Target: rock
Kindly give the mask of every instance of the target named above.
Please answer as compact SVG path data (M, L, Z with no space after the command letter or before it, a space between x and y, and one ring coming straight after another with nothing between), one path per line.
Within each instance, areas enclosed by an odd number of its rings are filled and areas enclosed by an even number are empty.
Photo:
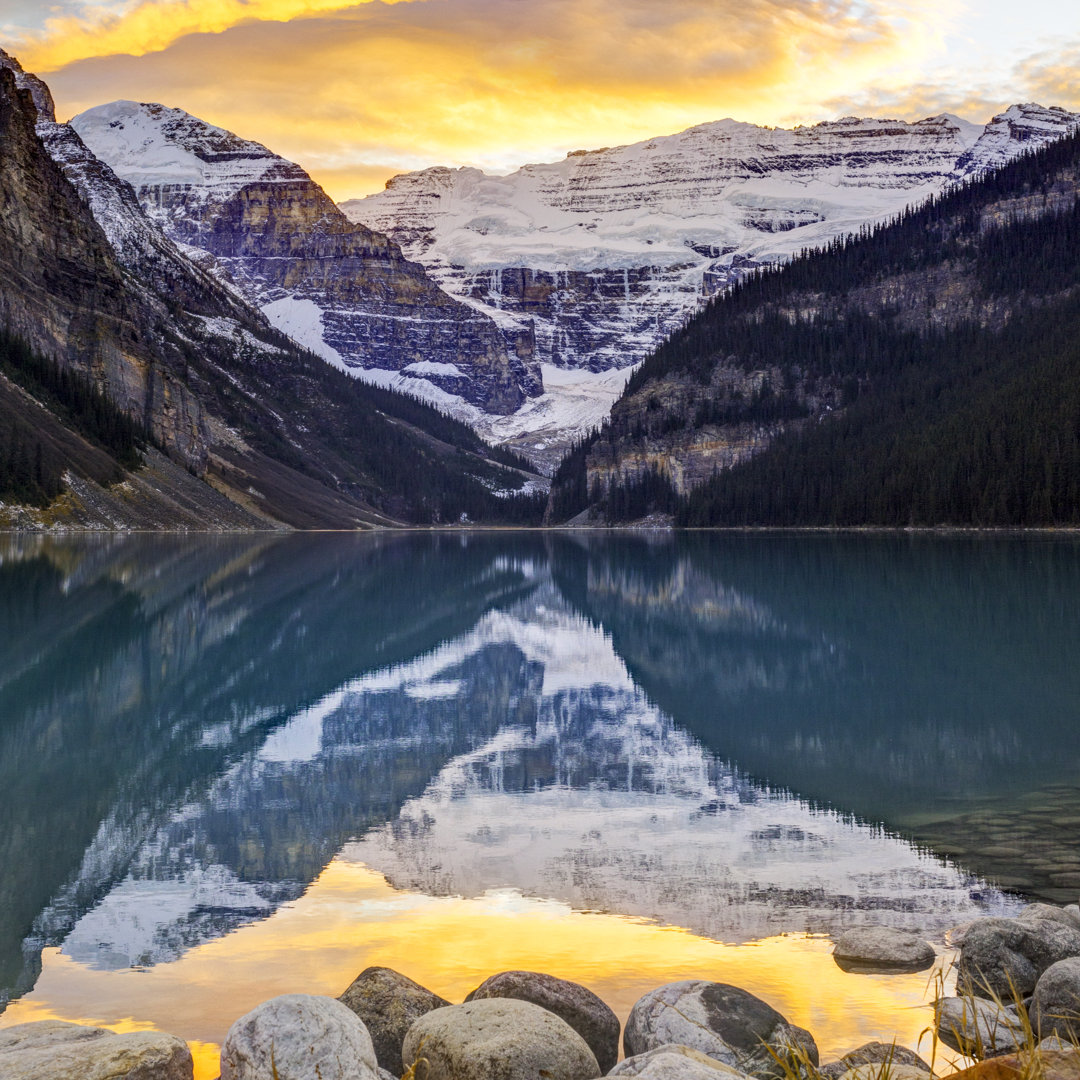
M783 1071L772 1054L818 1065L818 1050L810 1033L789 1023L781 1014L745 990L725 984L703 981L683 981L665 985L643 996L633 1007L624 1032L624 1050L629 1058L667 1044L685 1045L741 1071L760 1077L780 1076Z
M626 1058L605 1075L612 1077L618 1076L639 1077L649 1080L745 1080L746 1075L717 1060L684 1045L667 1044L642 1054Z
M558 1016L530 1002L492 997L431 1011L411 1025L401 1052L406 1063L414 1064L418 1057L427 1060L427 1069L421 1073L423 1080L596 1080L601 1074L596 1059L583 1038Z
M917 934L885 927L865 927L849 929L837 939L833 956L838 965L846 971L867 972L887 970L912 972L924 970L932 966L936 955L932 946Z
M493 998L508 998L527 1001L546 1009L562 1019L582 1037L593 1052L602 1073L606 1075L618 1060L620 1024L618 1017L596 994L581 985L545 974L522 971L506 971L490 977L467 997L466 1001Z
M1036 922L1042 920L1047 920L1062 923L1068 926L1077 926L1077 921L1066 908L1044 903L1034 903L1025 906L1016 917L1024 922Z
M1073 905L1068 905L1063 909L1074 921L1078 925L1080 925L1080 905L1072 904Z
M1056 1034L1068 1040L1080 1041L1080 957L1072 957L1060 961L1050 966L1040 977L1034 991L1031 1012L1032 1025L1039 1034L1044 1037Z
M155 1032L117 1034L106 1029L50 1020L17 1025L0 1031L0 1075L6 1080L193 1080L193 1062L187 1044L176 1036Z
M958 964L958 987L984 997L996 996L1003 1001L1010 1001L1017 996L1024 997L1032 992L1040 975L1054 963L1072 956L1080 956L1080 927L1055 918L1040 917L1035 913L1027 917L986 919L977 921L969 929L960 948Z
M863 1065L888 1063L892 1066L902 1066L916 1069L925 1074L932 1074L932 1068L918 1054L906 1047L882 1042L869 1042L846 1054L837 1061L820 1067L819 1072L831 1080L837 1080L846 1073Z
M379 1066L400 1077L404 1069L401 1050L405 1035L413 1023L428 1012L452 1004L402 974L386 967L369 967L360 974L338 999L363 1021L371 1038Z
M939 1037L948 1047L980 1060L1012 1052L1023 1042L1022 1027L1016 1014L991 1001L970 997L944 997L935 1003L935 1015Z
M379 1080L399 1080L398 1076L392 1072L380 1066L377 1073Z
M1052 1051L1070 1051L1074 1049L1073 1044L1056 1035L1041 1039L1036 1048L1039 1052Z
M370 1037L362 1021L344 1005L333 998L313 995L291 994L268 1000L234 1022L227 1033L221 1049L221 1080L376 1080L378 1066Z
M1080 1054L1074 1048L1066 1051L1040 1050L998 1057L946 1077L945 1080L1021 1080L1037 1076L1042 1080L1080 1080Z
M926 1080L928 1073L914 1066L894 1063L877 1062L864 1064L850 1069L841 1074L841 1080Z

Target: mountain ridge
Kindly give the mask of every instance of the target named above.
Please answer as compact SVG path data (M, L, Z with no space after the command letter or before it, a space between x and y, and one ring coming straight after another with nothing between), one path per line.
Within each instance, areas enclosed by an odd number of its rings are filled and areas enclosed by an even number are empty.
M590 506L616 521L661 511L689 525L1074 525L1080 512L1080 441L1069 411L1078 406L1080 359L1074 344L1080 324L1080 266L1076 258L1080 220L1080 133L1073 132L855 238L836 239L823 251L805 253L778 270L757 275L712 302L654 353L632 377L605 430L576 449L556 476L556 519Z
M764 128L727 119L621 147L573 152L561 161L525 166L505 176L489 176L476 169L436 167L391 178L385 191L341 204L348 215L396 238L408 256L425 264L444 288L513 327L534 323L538 357L547 379L553 368L581 369L580 381L600 386L605 372L628 368L645 357L712 296L758 267L781 261L891 215L1007 158L1076 127L1080 115L1031 104L1013 107L980 127L945 113L913 123L869 118L845 118L790 130ZM493 419L484 430L530 452L533 432L548 426L547 441L565 446L604 419L603 397L613 403L618 387L599 394L593 411L567 417L557 389L522 409L517 422Z
M41 473L64 478L65 494L42 509L14 502L0 508L0 521L22 528L260 528L367 527L413 521L513 518L519 500L498 497L522 490L529 478L513 463L491 461L494 452L463 426L414 401L355 381L298 347L232 290L192 262L147 220L131 188L106 165L98 161L73 130L52 120L51 101L6 53L0 57L0 178L6 198L0 218L0 323L15 340L18 363L52 363L83 380L134 420L148 437L143 466L110 483L104 463L94 464L90 447L27 386L4 379L0 424L9 434L3 469L24 473L20 460L41 459Z

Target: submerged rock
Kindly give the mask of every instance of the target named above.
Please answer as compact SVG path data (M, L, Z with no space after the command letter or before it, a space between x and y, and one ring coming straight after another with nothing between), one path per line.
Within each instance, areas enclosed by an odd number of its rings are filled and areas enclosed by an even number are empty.
M545 974L525 971L506 971L490 977L467 997L466 1001L496 998L503 998L527 1001L546 1009L562 1019L580 1035L590 1047L602 1072L606 1075L618 1059L620 1023L614 1012L594 993L579 984Z
M626 1058L612 1069L606 1076L640 1077L644 1080L746 1080L746 1075L721 1062L687 1046L676 1044L667 1044L641 1054Z
M917 972L932 966L936 956L933 947L918 935L910 932L881 926L850 929L838 936L832 957L845 971L872 972L885 970Z
M1072 957L1051 965L1040 977L1034 991L1031 1010L1032 1025L1041 1036L1046 1037L1055 1034L1067 1040L1080 1041L1080 957Z
M427 1013L413 1024L405 1038L401 1056L409 1066L421 1057L428 1065L420 1074L424 1080L596 1080L601 1074L597 1061L585 1041L565 1021L537 1005L520 1000L491 998L454 1005Z
M314 995L292 994L270 999L235 1021L227 1033L221 1049L221 1080L378 1080L378 1066L370 1037L364 1023L342 1003L333 998Z
M798 1066L803 1063L818 1064L818 1050L811 1033L791 1024L768 1004L744 990L727 984L693 980L667 984L643 996L633 1007L624 1031L624 1048L628 1058L667 1044L685 1045L736 1069L760 1077L779 1077L784 1071L774 1055L791 1060Z
M0 1075L6 1080L193 1080L193 1061L187 1044L176 1036L155 1032L118 1034L105 1029L51 1020L22 1024L0 1031Z
M358 1016L368 1029L379 1066L400 1077L404 1069L401 1050L404 1037L413 1023L428 1012L452 1004L402 974L386 967L367 967L337 999Z

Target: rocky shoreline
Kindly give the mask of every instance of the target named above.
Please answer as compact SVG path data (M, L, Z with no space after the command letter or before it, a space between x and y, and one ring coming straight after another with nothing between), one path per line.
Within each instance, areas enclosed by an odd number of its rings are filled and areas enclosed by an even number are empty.
M937 975L928 1061L906 1047L874 1041L823 1064L812 1033L791 1023L766 1002L735 985L689 979L658 987L637 1000L623 1028L613 1010L587 987L542 973L509 970L492 976L456 1005L388 967L368 967L338 998L292 993L268 1000L234 1022L221 1045L221 1080L558 1080L595 1080L600 1077L640 1077L646 1080L968 1080L1080 1080L1080 907L1035 903L1012 918L984 918L956 930L956 995L944 995L944 974ZM193 1062L187 1043L175 1036L153 1032L127 1034L46 1019L0 1030L0 1076L5 1080L193 1080ZM935 949L917 935L881 927L848 931L837 938L833 958L844 970L857 973L926 971L936 963ZM937 1067L938 1042L976 1062L962 1071Z

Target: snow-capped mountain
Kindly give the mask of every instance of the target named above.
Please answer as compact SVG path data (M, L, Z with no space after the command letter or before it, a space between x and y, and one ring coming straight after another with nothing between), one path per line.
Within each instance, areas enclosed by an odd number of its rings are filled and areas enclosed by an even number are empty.
M120 100L83 112L70 125L92 152L134 188L148 217L191 256L230 282L278 328L333 363L346 369L376 369L375 381L391 382L398 372L417 376L492 413L512 412L541 387L532 365L532 336L527 329L505 336L485 313L453 299L429 278L423 267L404 258L397 244L364 226L350 222L302 168L253 143L177 109Z
M528 165L506 176L490 176L474 168L433 168L394 177L383 192L341 204L348 217L391 235L450 292L523 333L532 324L546 383L553 366L601 373L635 364L709 296L754 266L771 263L888 217L946 187L1068 132L1080 121L1076 114L1032 104L1014 106L983 127L946 114L916 122L849 118L791 130L766 128L727 119L628 146L572 153L559 163ZM497 421L492 433L527 444L537 431L563 441L601 419L606 409L571 417L562 415L557 392L527 404L517 418ZM611 402L622 386L611 378L596 399Z

